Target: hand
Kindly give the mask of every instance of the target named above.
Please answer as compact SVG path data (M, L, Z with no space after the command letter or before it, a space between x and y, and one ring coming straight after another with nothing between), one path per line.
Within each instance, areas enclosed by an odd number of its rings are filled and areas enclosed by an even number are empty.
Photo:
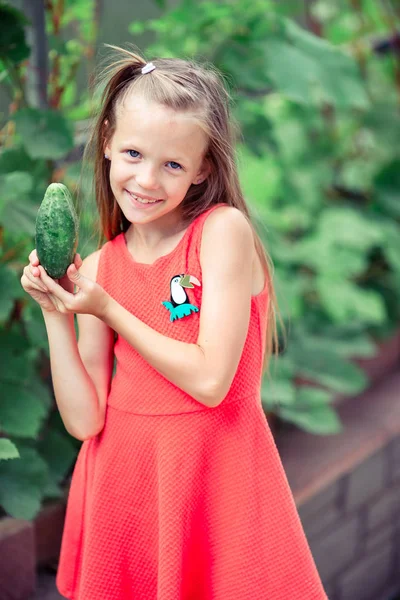
M111 297L99 284L80 274L75 264L69 265L65 277L60 279L60 283L50 277L41 265L37 267L39 270L41 281L50 293L56 310L63 314L91 314L101 319L106 313L109 301ZM76 294L73 293L74 285L79 289ZM63 285L59 285L62 281Z
M36 249L33 249L29 256L30 263L25 267L20 281L23 288L41 307L45 312L53 312L57 310L51 294L44 284L40 279L39 261L37 256ZM58 280L60 283L65 289L73 291L73 285L68 277L64 276ZM82 265L82 260L79 254L75 254L74 261L77 269Z

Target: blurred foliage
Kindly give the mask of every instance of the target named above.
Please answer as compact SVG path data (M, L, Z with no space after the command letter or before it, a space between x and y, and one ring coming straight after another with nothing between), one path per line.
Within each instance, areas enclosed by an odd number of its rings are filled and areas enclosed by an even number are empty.
M185 0L173 9L164 8L163 16L155 21L131 23L133 37L150 30L155 41L146 50L147 57L176 56L212 63L221 71L232 94L233 111L243 133L236 146L240 177L257 229L273 259L279 305L290 334L272 370L272 380L263 380L262 397L265 410L276 414L283 420L317 434L333 434L342 428L331 402L336 394L358 395L369 383L355 359L375 356L377 341L391 335L399 325L400 273L399 135L400 63L395 39L399 17L390 4L364 0L348 0L276 3L271 0L203 2ZM9 118L0 132L0 376L4 399L0 408L0 502L5 512L20 518L34 518L44 499L61 496L61 484L71 469L80 443L66 434L51 392L47 337L40 309L21 288L20 278L34 244L34 219L48 183L61 180L76 194L81 170L81 152L93 99L91 79L81 94L76 85L76 69L83 59L93 65L99 23L94 0L75 0L69 3L47 3L46 14L49 72L46 110L27 100L27 75L31 54L25 39L26 17L0 1L0 81L13 92ZM80 213L80 252L83 257L96 248L90 239L95 205L83 180L84 209Z
M58 412L52 391L47 336L40 307L23 290L20 283L23 268L28 262L28 255L34 247L36 214L49 182L63 180L75 191L77 186L76 165L72 160L81 135L80 119L87 118L90 108L89 91L85 90L78 99L75 78L77 65L84 59L91 60L94 54L95 30L93 15L94 4L84 0L63 8L62 3L49 3L45 17L48 46L49 75L46 93L48 108L43 110L29 104L27 98L27 73L30 51L25 36L26 17L7 4L0 3L0 81L12 91L9 119L0 132L0 376L2 394L0 414L0 505L5 512L18 518L31 519L37 514L44 500L64 497L62 485L73 466L80 443L67 433ZM60 35L66 27L72 27L77 37L63 44Z
M278 302L290 335L273 370L272 382L265 377L262 390L264 408L308 431L321 434L340 432L341 425L330 403L337 394L352 395L362 392L369 381L354 359L372 357L377 353L376 342L391 334L398 327L400 312L400 254L399 151L397 141L399 135L400 61L396 44L389 45L400 19L388 3L377 3L372 0L276 3L271 0L206 2L184 1L157 21L131 23L130 31L134 36L147 30L154 31L155 41L146 50L148 56L177 56L214 64L222 72L231 91L234 114L244 134L237 147L241 182L261 236L273 260Z

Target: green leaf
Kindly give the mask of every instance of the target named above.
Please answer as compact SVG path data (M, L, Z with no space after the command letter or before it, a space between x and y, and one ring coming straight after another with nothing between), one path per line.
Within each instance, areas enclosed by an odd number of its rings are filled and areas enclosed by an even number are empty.
M332 393L328 392L325 390L309 386L301 386L297 388L296 406L305 408L306 407L312 407L316 406L325 405L332 401L333 397Z
M0 438L0 460L7 460L21 457L16 446L9 439L5 438Z
M315 344L312 338L308 339L306 336L296 338L294 336L289 346L289 354L296 366L296 371L299 376L316 382L334 392L342 394L351 395L359 394L364 390L368 383L367 376L361 368L342 357L336 350L334 342L330 343L330 348Z
M32 171L36 161L33 161L22 147L12 146L14 147L3 149L0 153L0 174L10 173L17 171L26 173Z
M25 39L25 32L24 28L28 21L22 12L7 4L1 3L0 6L0 58L4 61L9 61L14 64L17 64L29 57L30 51Z
M383 168L376 177L374 182L380 204L387 211L389 215L396 219L400 218L400 204L399 200L400 180L400 159L395 159Z
M9 515L16 518L30 520L36 516L40 509L41 503L44 493L44 489L48 476L48 470L46 464L34 448L29 448L19 447L20 458L12 461L0 461L0 479L2 484L0 487L0 504Z
M21 171L16 171L6 174L0 175L0 209L2 213L6 205L12 202L18 202L20 198L26 196L31 192L33 185L33 178L29 173Z
M266 45L267 73L279 91L295 102L312 103L316 103L315 91L311 85L319 69L308 56L302 53L298 52L296 48L291 46L283 40L269 40Z
M294 277L292 273L283 269L277 269L275 273L275 290L277 297L277 301L282 317L287 320L296 320L302 316L304 312L304 300L303 295L309 284L307 277L300 274L298 276Z
M45 324L43 319L43 315L40 306L32 299L30 301L28 296L29 303L25 306L22 314L22 318L27 337L32 347L43 350L47 356L49 353L49 346L47 333Z
M155 3L159 8L164 10L166 7L166 0L154 0Z
M6 227L8 231L18 234L25 233L31 236L35 236L35 226L36 218L39 206L34 204L29 200L21 197L18 203L16 202L9 202L2 216L0 214L0 220Z
M362 322L369 325L379 325L385 322L387 315L384 301L380 294L372 290L361 289L356 285L349 281L327 277L321 275L316 278L315 282L323 307L334 321L338 323L345 323L352 320Z
M330 406L324 405L320 405L304 408L295 405L291 407L280 408L278 413L279 417L294 424L308 432L321 435L330 435L340 433L343 429L340 421L335 411Z
M384 239L384 232L381 226L367 214L348 207L333 207L325 209L321 215L318 228L319 236L332 240L338 245L365 252L376 246L380 245Z
M253 159L255 164L257 164L252 155L248 151L249 147L258 157L262 158L262 162L271 158L270 154L277 151L277 143L274 134L274 130L272 121L266 113L265 109L260 103L243 97L234 108L234 116L240 122L243 133L246 146L241 147L242 153L247 152L249 161ZM262 172L263 178L268 182L268 174L270 174L270 169L266 171L265 166ZM248 166L246 160L246 167Z
M20 335L16 330L21 328L15 325L6 330L0 328L0 383L6 381L12 384L16 383L24 386L36 393L46 407L50 407L52 403L52 399L48 385L44 383L39 374L37 365L38 355L38 351L36 347L27 346L27 339L25 335Z
M321 337L312 336L309 332L306 335L316 344L320 347L326 348L330 348L334 347L335 351L345 358L356 358L354 357L371 358L377 355L377 349L376 345L372 339L364 329L365 327L364 323L358 323L352 322L350 325L348 322L341 325L332 322L331 327L321 331Z
M376 74L371 82L379 86L381 93L374 93L374 103L364 116L363 123L369 130L372 134L376 145L384 155L391 162L397 160L393 154L393 150L397 145L400 134L400 125L398 117L398 109L397 102L389 96L395 92L395 87L391 85L391 82L385 81L379 78L376 82Z
M31 108L27 108L19 111L13 115L16 124L17 132L25 149L32 158L39 158L56 160L64 157L73 147L73 134L71 125L62 114L55 111L43 111Z
M50 474L56 483L60 483L65 477L75 462L76 456L75 448L70 438L65 434L53 429L48 429L43 438L37 443L37 450L48 465Z
M282 379L264 380L261 390L262 403L269 408L275 408L276 406L291 405L295 403L296 393L295 387L291 381Z
M24 292L20 282L20 278L15 272L5 265L0 264L0 322L5 322L9 317L14 305L14 301L22 296Z
M50 499L55 500L64 498L64 492L61 486L56 483L53 478L49 475L48 481L44 484L43 493L43 499Z
M59 55L64 55L68 54L66 46L67 46L67 42L58 35L57 36L53 34L48 32L47 37L48 48L50 52L54 51Z
M13 146L13 147L0 152L0 174L1 188L6 184L8 186L0 193L0 212L2 203L10 197L16 198L16 203L25 200L38 206L43 198L44 194L52 175L50 167L44 159L35 160L30 157L22 146ZM25 188L23 190L24 194L17 197L15 192L21 187ZM17 176L14 175L10 180L1 177L7 174L13 174L17 171ZM32 183L29 190L28 179L29 177ZM16 208L11 204L11 210ZM21 175L21 182L18 180ZM6 207L8 212L9 206Z
M27 438L35 438L38 434L47 413L45 402L27 387L16 382L12 382L1 380L2 392L2 404L0 414L0 423L1 429L9 435Z
M297 243L292 244L292 249L288 249L287 256L290 261L296 264L308 266L317 273L321 273L325 276L339 279L356 276L364 272L367 266L367 256L359 250L351 249L338 244L328 236L319 232L309 237L305 237Z
M10 373L9 369L14 365L14 359L16 354L23 354L26 349L26 338L21 334L20 330L16 331L11 328L5 329L0 327L0 375ZM27 372L24 376L29 378L31 372ZM16 377L20 378L22 372ZM23 363L20 364L21 368L23 367Z
M255 156L252 152L259 152L267 143L264 137L260 139L254 131L252 140L248 141L251 151L244 145L238 145L236 149L239 175L240 181L246 198L252 202L257 204L257 210L260 211L264 210L269 200L275 198L279 192L281 183L281 172L272 153L259 156ZM264 219L263 225L268 219Z
M224 47L224 51L220 59L219 68L225 73L229 73L234 80L236 87L247 92L271 89L272 85L268 78L265 66L265 59L258 43L254 41L250 38L237 41L231 37L228 44ZM251 64L251 68L247 69L242 68L242 64Z
M385 238L384 249L387 260L391 267L394 272L400 275L400 229L396 222L386 224L388 225L385 228Z
M266 48L267 68L268 74L275 83L278 89L297 102L302 102L308 104L319 104L323 99L341 108L355 107L365 109L369 104L362 80L356 63L353 58L345 54L325 40L312 34L300 27L293 21L284 19L286 39L267 40Z
M130 23L128 27L128 31L133 35L139 35L145 32L148 26L146 22L140 21L135 21L131 23Z

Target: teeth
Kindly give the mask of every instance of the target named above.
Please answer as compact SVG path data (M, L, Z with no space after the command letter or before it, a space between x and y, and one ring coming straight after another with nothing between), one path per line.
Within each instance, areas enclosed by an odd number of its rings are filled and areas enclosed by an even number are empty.
M144 204L150 203L154 203L159 201L157 200L152 201L143 199L136 196L130 193L131 196L137 201Z

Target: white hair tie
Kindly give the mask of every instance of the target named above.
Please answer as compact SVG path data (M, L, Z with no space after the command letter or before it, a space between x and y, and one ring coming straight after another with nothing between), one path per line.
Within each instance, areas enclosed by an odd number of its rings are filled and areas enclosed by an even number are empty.
M146 74L154 70L157 67L151 62L149 63L147 63L141 70L142 74Z

